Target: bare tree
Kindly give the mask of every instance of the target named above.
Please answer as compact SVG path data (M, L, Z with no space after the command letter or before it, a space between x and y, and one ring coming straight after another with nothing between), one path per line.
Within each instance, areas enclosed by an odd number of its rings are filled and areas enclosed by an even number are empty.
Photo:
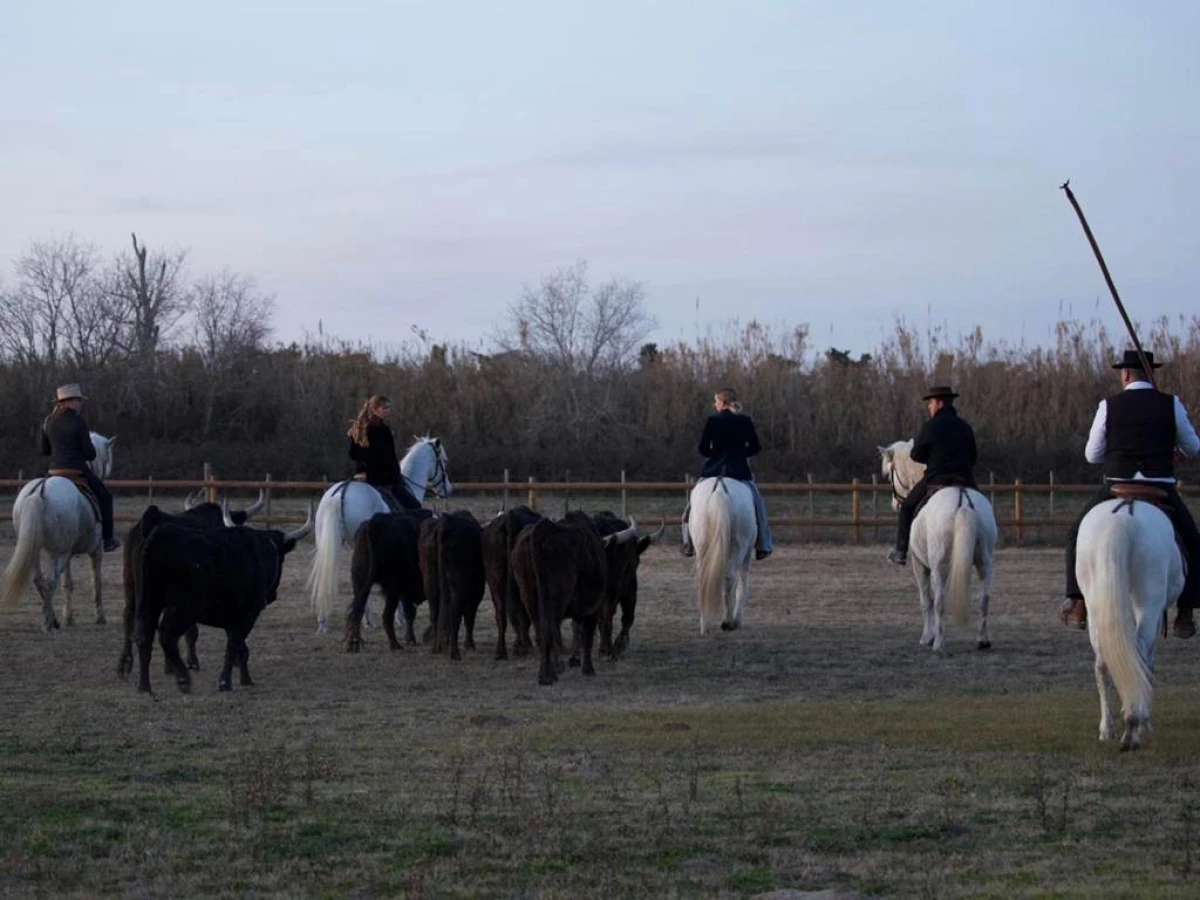
M33 243L15 263L17 285L0 296L0 345L13 359L44 364L47 369L55 369L62 357L72 311L84 308L95 295L95 248L70 237Z
M133 257L122 255L117 262L121 273L118 293L128 307L132 322L130 351L140 356L151 356L169 336L171 330L189 309L190 297L182 277L187 251L177 251L172 254L157 254L152 257L144 244L139 246L136 235L132 233Z
M507 329L498 339L505 349L521 349L564 370L592 374L599 368L619 368L633 361L635 349L654 326L654 320L646 313L644 289L640 283L622 279L612 279L593 291L588 286L586 261L580 261L571 266L557 270L544 278L536 289L526 288L520 299L509 306Z

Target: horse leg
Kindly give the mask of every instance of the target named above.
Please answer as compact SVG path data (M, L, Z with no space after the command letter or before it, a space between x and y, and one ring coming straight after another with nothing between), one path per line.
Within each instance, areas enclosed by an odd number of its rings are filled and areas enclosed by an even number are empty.
M948 561L946 565L933 567L931 571L931 585L933 624L933 635L932 650L940 655L945 653L944 640L946 609L946 592L948 577Z
M168 611L163 615L158 631L160 644L165 656L167 672L175 676L178 688L183 693L189 693L191 689L191 677L179 653L178 640L187 629L188 625L180 622L179 618L173 611Z
M723 588L723 597L725 608L725 616L720 626L721 630L730 631L735 630L738 626L736 619L736 607L737 603L736 592L737 572L727 572L724 579Z
M224 662L219 676L218 687L218 692L232 692L232 669L235 664L240 664L244 639L239 629L226 629L227 641Z
M408 645L417 647L418 643L414 629L417 610L415 605L409 598L407 591L401 598L401 609L403 613L405 632L405 640Z
M402 648L396 636L395 625L396 614L400 604L400 598L398 593L389 589L385 589L385 605L383 619L383 625L391 650L398 650Z
M61 627L53 609L53 600L57 585L57 577L53 576L54 571L53 562L51 569L52 576L49 580L41 572L40 559L35 565L35 571L33 582L42 601L43 611L43 631L48 632Z
M69 627L75 626L74 611L74 587L69 555L61 572L61 578L64 594L64 626Z
M740 628L743 621L748 598L750 581L750 569L749 556L737 570L736 581L733 625L734 629Z
M913 565L918 588L923 625L919 646L928 647L933 644L935 635L931 581L931 573L929 569L914 560Z
M990 592L992 571L991 560L987 559L976 568L979 581L978 596L980 619L979 634L977 647L981 650L987 650L992 646L988 629L988 617L990 602Z
M1116 737L1115 725L1109 701L1109 677L1107 667L1097 652L1094 663L1094 673L1099 699L1100 708L1099 741L1110 741Z

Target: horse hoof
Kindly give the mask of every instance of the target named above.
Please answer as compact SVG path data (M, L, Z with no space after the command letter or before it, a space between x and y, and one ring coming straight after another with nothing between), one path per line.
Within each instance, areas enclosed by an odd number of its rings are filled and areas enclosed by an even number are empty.
M991 649L992 645L991 641L979 641L977 646L980 651L987 650Z

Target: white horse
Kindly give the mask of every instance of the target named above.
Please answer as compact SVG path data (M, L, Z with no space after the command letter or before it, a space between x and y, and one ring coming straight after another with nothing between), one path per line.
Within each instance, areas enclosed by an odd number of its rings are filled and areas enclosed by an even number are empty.
M1150 503L1117 499L1100 503L1086 514L1079 527L1076 574L1087 604L1089 636L1094 653L1094 669L1100 704L1099 740L1112 740L1116 735L1108 694L1109 685L1114 686L1123 706L1124 729L1120 750L1137 749L1149 729L1155 639L1166 608L1182 593L1184 578L1182 560L1175 541L1174 527L1167 515Z
M343 544L352 541L360 526L374 515L391 511L380 492L365 482L349 480L332 485L322 497L316 513L314 554L307 584L318 616L318 631L326 634L330 629L330 616L338 582L339 551ZM419 502L423 502L427 488L431 488L437 497L448 498L453 490L448 471L448 458L440 439L426 436L417 438L400 462L400 468L409 490Z
M743 482L725 476L700 479L690 494L689 530L696 552L696 567L701 634L705 635L708 623L720 620L722 631L740 628L749 594L749 573L756 532L755 508L751 488Z
M32 578L43 604L43 629L48 632L61 624L54 615L53 601L61 577L65 594L64 619L67 626L74 625L73 584L70 563L72 556L87 555L91 557L94 599L97 625L106 623L102 598L101 566L104 554L98 512L69 478L56 476L31 480L20 491L13 508L12 519L17 538L12 558L0 579L0 605L14 605ZM97 457L89 464L98 477L105 480L111 472L113 456L112 449L116 439L91 433ZM42 550L50 557L50 577L43 576L41 567Z
M990 648L988 616L994 555L998 532L993 510L986 496L972 488L944 487L931 496L914 520L910 537L909 554L917 581L923 618L923 628L919 646L931 646L936 653L944 653L944 622L947 606L956 624L965 625L972 568L977 573L979 584L977 592L980 616L977 647L982 650ZM924 474L925 466L911 459L912 440L895 442L886 447L879 447L883 473L892 483L894 510Z

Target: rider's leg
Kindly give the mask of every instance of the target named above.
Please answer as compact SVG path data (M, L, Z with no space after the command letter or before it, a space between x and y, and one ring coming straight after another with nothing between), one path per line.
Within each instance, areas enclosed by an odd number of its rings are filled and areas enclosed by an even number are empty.
M390 487L393 496L403 509L408 511L421 509L422 505L409 490L407 486L404 482L398 482Z
M120 548L120 542L114 538L113 501L111 494L100 479L89 470L84 470L84 476L90 490L96 498L100 509L103 544L106 551L112 551Z
M908 495L901 503L898 513L898 521L896 541L895 546L888 556L889 561L899 564L905 564L907 560L907 555L910 532L916 509L928 493L928 484L923 477L913 487Z
M1065 555L1065 594L1067 601L1060 612L1060 617L1064 625L1082 628L1086 625L1086 605L1076 577L1076 564L1078 531L1083 519L1090 510L1103 501L1113 497L1106 483L1080 512L1075 522L1068 531Z
M757 531L755 546L755 558L760 561L770 555L773 550L773 544L764 501L755 481L751 480L747 483L753 493Z
M1196 627L1193 617L1193 610L1200 602L1200 533L1192 516L1185 503L1176 491L1170 491L1168 499L1173 523L1183 545L1188 567L1182 592L1177 603L1177 613L1172 632L1178 637L1189 638L1195 635Z

